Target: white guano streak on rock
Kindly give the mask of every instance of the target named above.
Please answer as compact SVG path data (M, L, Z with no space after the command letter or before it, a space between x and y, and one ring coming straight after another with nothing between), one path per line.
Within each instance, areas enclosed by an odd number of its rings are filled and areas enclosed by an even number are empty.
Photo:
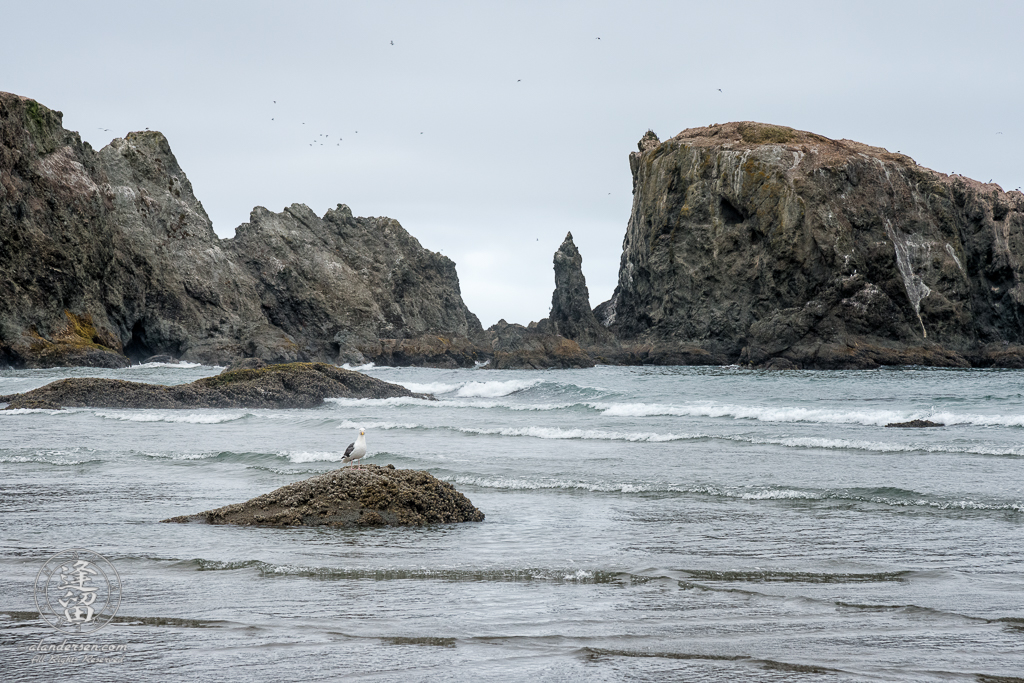
M961 263L956 255L954 250L951 244L947 242L945 245L945 249L950 255L953 259L960 270L966 275L966 272L963 267Z
M908 296L918 318L924 338L927 338L927 332L920 314L920 303L922 299L930 294L931 290L913 271L911 259L911 247L918 247L924 245L911 244L907 236L893 226L888 217L884 219L887 234L893 243L897 262L897 266L903 279ZM873 159L881 168L890 187L894 201L896 196L896 191L893 185L889 171L885 163L878 159Z
M910 254L911 248L908 238L892 225L888 218L884 219L887 234L894 244L897 265L904 282L908 297L913 306L921 327L923 335L927 339L927 333L920 315L920 301L931 293L930 288L913 272Z

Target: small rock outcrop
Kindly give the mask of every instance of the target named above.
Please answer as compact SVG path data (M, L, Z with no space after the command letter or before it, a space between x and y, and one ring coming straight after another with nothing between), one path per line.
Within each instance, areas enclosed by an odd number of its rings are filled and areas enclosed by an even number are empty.
M885 425L885 427L892 428L920 428L941 427L946 426L942 423L938 423L928 420L916 419L911 421L896 423L889 423Z
M433 398L429 395L414 393L402 386L382 381L357 372L322 363L291 363L258 368L228 369L215 376L203 378L188 384L168 386L101 378L74 378L59 380L25 393L0 396L0 403L8 403L7 409L81 407L144 409L223 408L311 408L321 405L325 398L383 398L402 397Z
M122 367L157 355L218 365L253 356L268 361L380 362L386 357L402 363L403 354L374 354L387 339L397 344L431 335L453 341L429 357L434 364L472 366L475 358L461 347L483 338L481 324L463 303L454 262L423 247L398 222L388 218L358 218L343 204L319 217L304 205L294 204L278 213L257 206L231 239L220 239L161 132L132 132L97 151L62 125L62 114L26 97L0 93L0 362L15 367L89 366Z
M595 363L591 357L577 342L554 333L549 320L545 318L538 323L533 321L527 326L507 322L503 319L488 329L486 334L491 335L492 359L487 367L493 369L565 369L593 367Z
M848 140L836 140L782 126L741 122L689 129L663 143L649 130L629 159L634 181L634 199L620 264L618 284L611 299L594 309L598 319L624 345L649 345L657 355L686 347L703 349L715 363L722 358L756 367L841 369L903 364L1020 367L1024 364L1024 194L955 175L951 176L921 167L908 156Z
M162 520L169 523L186 523L191 522L253 526L292 527L302 526L367 527L390 525L421 525L439 523L477 522L484 521L484 514L450 484L437 479L425 471L395 469L393 465L359 465L338 469L313 478L291 484L245 502L226 506L209 511Z

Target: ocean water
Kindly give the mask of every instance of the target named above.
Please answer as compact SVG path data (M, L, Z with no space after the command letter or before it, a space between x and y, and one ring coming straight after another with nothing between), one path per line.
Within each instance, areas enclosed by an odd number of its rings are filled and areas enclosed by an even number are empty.
M1024 372L909 368L843 372L760 372L731 367L606 367L569 371L511 371L365 367L365 372L441 399L333 400L314 410L132 410L0 411L0 679L37 682L74 674L84 680L313 681L347 678L378 681L627 681L631 680L972 681L1024 680ZM161 519L237 502L335 468L360 427L367 428L368 462L424 470L451 482L488 516L483 523L376 529L276 529L160 524ZM121 577L122 597L116 620L94 634L63 636L39 619L33 585L46 559L67 548L87 548L107 558ZM0 394L31 389L63 376L107 376L173 385L217 373L220 367L151 365L121 370L62 369L0 373ZM33 661L32 645L65 641L122 645L121 662ZM886 423L917 418L946 423L926 430L884 428Z

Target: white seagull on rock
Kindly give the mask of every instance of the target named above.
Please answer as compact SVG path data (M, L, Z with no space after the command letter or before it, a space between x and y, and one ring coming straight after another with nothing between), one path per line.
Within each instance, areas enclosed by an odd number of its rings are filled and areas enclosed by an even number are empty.
M342 459L342 463L349 463L360 459L364 457L367 451L365 437L365 429L360 427L359 435L356 441L348 446Z

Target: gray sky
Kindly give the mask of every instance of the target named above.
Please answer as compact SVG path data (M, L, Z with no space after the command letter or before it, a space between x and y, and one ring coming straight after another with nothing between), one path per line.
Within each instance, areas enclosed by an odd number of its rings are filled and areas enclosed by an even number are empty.
M582 253L593 306L611 296L632 196L627 156L648 127L665 139L688 127L753 119L899 150L927 167L999 183L1006 190L1024 186L1024 90L1022 86L1024 4L1017 2L524 2L287 2L61 3L1 1L4 40L0 41L0 89L31 97L64 113L64 124L98 148L132 130L162 130L221 236L231 236L256 204L277 211L296 201L320 213L343 202L357 215L394 217L427 248L442 251L457 263L464 299L487 327L502 317L521 324L547 315L553 285L552 254L570 229Z

